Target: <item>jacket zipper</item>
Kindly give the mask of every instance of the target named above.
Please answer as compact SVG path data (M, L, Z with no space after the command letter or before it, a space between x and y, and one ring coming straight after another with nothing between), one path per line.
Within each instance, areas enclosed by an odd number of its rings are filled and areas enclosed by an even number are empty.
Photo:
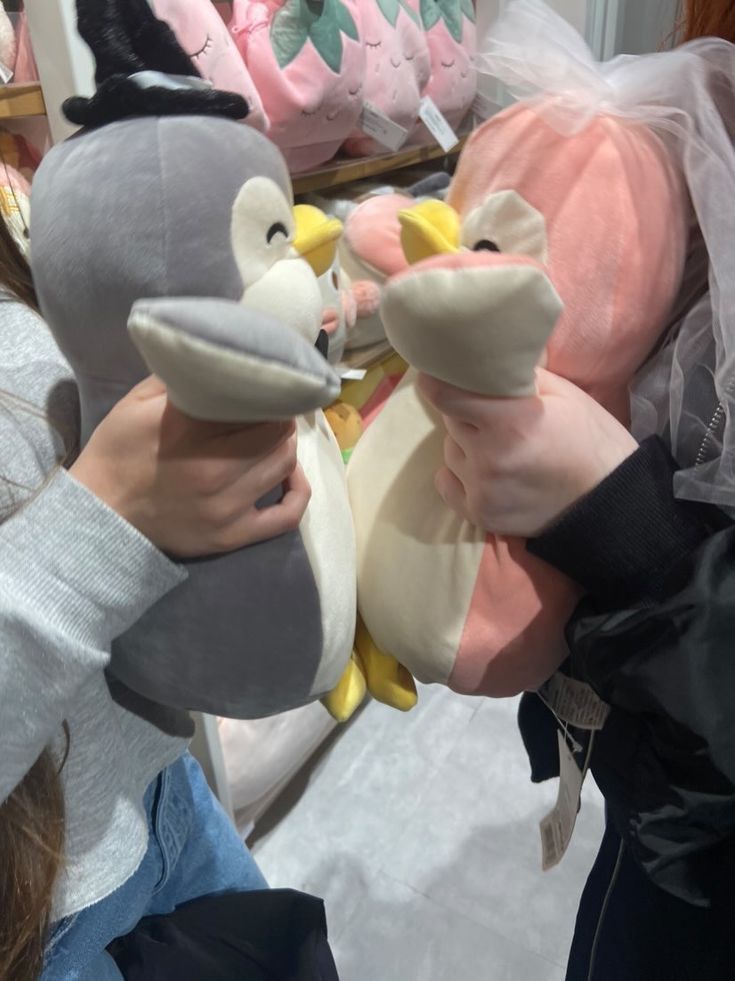
M700 466L707 461L707 454L709 450L711 442L716 432L721 425L725 416L725 400L730 394L735 384L735 379L731 379L725 388L722 399L718 402L717 407L710 423L706 431L703 439L695 462L695 466Z
M700 466L706 462L707 454L708 449L715 432L719 427L725 414L724 402L718 402L717 408L707 429L695 461L695 466Z

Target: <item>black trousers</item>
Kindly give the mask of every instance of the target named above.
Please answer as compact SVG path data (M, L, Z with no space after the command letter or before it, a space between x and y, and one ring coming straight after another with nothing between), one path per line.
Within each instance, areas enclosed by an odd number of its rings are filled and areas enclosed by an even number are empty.
M632 859L609 822L600 850L582 896L569 962L566 981L733 981L735 977L735 868L730 895L711 909L697 908L677 899L653 884Z

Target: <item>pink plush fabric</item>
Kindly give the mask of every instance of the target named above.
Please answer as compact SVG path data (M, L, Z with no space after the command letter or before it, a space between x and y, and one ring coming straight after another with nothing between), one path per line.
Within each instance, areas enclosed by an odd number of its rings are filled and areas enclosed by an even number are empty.
M170 25L181 45L194 62L201 75L217 88L244 96L250 107L247 123L264 132L268 126L260 97L221 16L210 0L150 0L156 16Z
M476 51L477 40L474 10L471 0L409 0L414 9L422 11L431 64L431 76L424 93L434 101L454 130L458 131L474 100L477 89L477 74L471 60ZM421 122L411 138L412 143L430 142L434 139Z
M354 128L362 107L362 94L365 69L365 53L358 7L348 8L343 0L332 0L315 19L308 4L297 0L234 0L230 31L262 98L270 123L269 135L282 151L293 171L305 170L330 160Z
M575 138L563 137L530 108L518 104L476 129L462 155L447 200L464 217L494 192L512 188L545 216L549 241L549 274L566 307L549 346L547 369L565 376L622 417L627 414L627 384L656 342L680 279L687 234L683 192L657 137L645 129L601 116Z
M626 422L628 415L627 383L657 342L680 283L687 237L687 204L679 177L674 173L657 138L647 130L602 117L576 138L562 137L530 109L519 104L487 123L474 134L461 158L448 199L464 218L492 193L513 188L546 217L549 246L548 273L566 307L548 346L547 368L575 382ZM489 536L450 685L456 691L501 696L539 687L565 658L564 627L580 595L576 585L526 552L523 541Z
M366 63L363 98L409 133L414 129L419 109L420 98L430 78L430 63L428 47L420 18L403 0L351 0L351 9L359 6L366 50ZM346 142L344 148L347 153L354 156L364 156L387 152L387 148L357 130Z
M370 425L379 414L388 399L401 381L402 375L390 375L383 379L377 387L375 391L360 410L364 429Z
M374 281L362 280L352 283L351 295L354 306L354 321L359 317L371 316L377 313L379 310L381 295L380 287Z
M403 194L380 194L367 198L351 211L345 222L342 247L344 252L348 252L367 270L374 271L377 279L384 279L406 269L408 265L401 244L401 229L398 217L399 212L415 203L413 198Z
M17 50L13 82L20 84L26 84L38 81L39 75L31 45L26 13L20 12L17 30Z
M343 236L339 249L342 266L350 281L357 308L357 316L354 329L348 332L346 348L352 350L372 345L384 339L384 331L379 311L383 288L387 278L408 268L401 244L401 232L398 213L416 202L412 197L402 194L389 194L377 194L362 201L346 218Z

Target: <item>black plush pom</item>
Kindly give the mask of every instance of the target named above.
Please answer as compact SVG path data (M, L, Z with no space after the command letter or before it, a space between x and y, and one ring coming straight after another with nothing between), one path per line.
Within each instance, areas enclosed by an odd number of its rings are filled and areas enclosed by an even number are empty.
M72 97L64 102L63 109L68 120L74 124L88 128L95 128L127 118L149 116L194 115L216 115L236 120L244 118L248 112L247 102L240 95L213 90L172 90L161 87L141 88L134 80L123 75L110 77L101 84L92 98Z
M182 49L169 25L156 18L147 0L77 0L77 22L79 33L90 48L96 60L96 79L99 84L114 75L129 74L145 70L155 70L171 74L196 76L198 72L192 61Z

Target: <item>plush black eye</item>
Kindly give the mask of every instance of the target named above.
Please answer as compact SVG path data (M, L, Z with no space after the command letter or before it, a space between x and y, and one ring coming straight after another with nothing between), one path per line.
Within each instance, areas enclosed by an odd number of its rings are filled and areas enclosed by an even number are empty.
M502 252L497 244L490 240L481 240L473 246L473 251L488 251L498 253Z
M267 234L267 243L271 244L276 235L280 234L287 239L289 234L287 229L283 223L277 222L271 226Z

